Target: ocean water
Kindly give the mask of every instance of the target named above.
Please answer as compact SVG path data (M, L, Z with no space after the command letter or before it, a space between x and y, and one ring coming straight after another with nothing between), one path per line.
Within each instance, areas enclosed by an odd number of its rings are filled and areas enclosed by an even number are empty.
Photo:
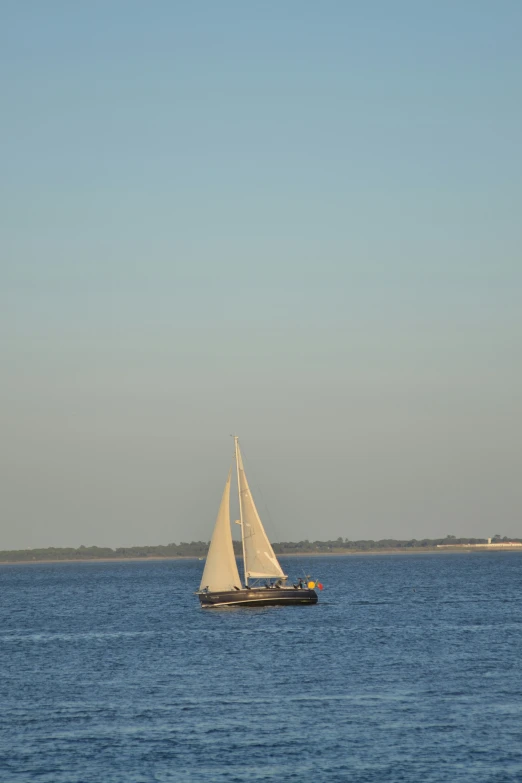
M522 553L475 553L459 554L368 556L282 559L292 577L308 572L326 585L316 607L201 610L195 594L204 563L196 560L0 566L0 783L144 783L166 781L217 783L276 781L327 783L409 782L414 783L522 781Z

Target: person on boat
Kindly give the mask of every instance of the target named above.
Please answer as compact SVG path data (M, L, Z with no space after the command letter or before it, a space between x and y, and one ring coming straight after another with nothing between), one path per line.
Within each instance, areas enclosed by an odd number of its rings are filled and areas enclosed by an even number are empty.
M295 589L303 589L303 579L301 578L300 577L297 583L293 585Z

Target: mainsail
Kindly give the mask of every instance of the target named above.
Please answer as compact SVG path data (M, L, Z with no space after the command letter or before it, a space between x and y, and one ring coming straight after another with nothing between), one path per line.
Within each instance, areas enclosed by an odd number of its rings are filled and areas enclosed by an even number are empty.
M237 438L236 439L236 454L239 490L243 543L245 575L245 582L250 578L270 578L285 577L264 529L255 505L247 480Z
M206 589L210 591L232 590L237 587L242 588L233 548L230 521L230 514L229 510L231 473L230 469L221 502L201 581L200 590Z

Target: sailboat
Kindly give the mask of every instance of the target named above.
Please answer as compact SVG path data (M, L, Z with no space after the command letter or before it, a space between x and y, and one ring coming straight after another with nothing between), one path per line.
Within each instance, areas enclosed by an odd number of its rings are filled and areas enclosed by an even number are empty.
M284 574L265 531L254 502L245 473L238 437L234 436L235 451L234 460L236 464L240 515L240 521L243 557L244 579L242 583L239 573L233 547L230 519L230 489L232 473L232 465L229 471L206 560L198 595L202 607L295 605L317 603L318 597L314 589L301 581L293 585L286 585L288 577Z

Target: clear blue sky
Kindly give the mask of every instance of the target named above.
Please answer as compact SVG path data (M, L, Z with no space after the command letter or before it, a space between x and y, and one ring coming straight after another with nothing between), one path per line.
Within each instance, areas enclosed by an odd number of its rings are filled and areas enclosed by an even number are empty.
M522 327L521 304L522 264L522 3L516 1L366 2L94 2L6 0L0 6L1 158L0 178L1 484L0 548L58 545L163 543L209 537L233 447L228 433L240 434L252 476L270 512L269 531L276 539L522 534Z

